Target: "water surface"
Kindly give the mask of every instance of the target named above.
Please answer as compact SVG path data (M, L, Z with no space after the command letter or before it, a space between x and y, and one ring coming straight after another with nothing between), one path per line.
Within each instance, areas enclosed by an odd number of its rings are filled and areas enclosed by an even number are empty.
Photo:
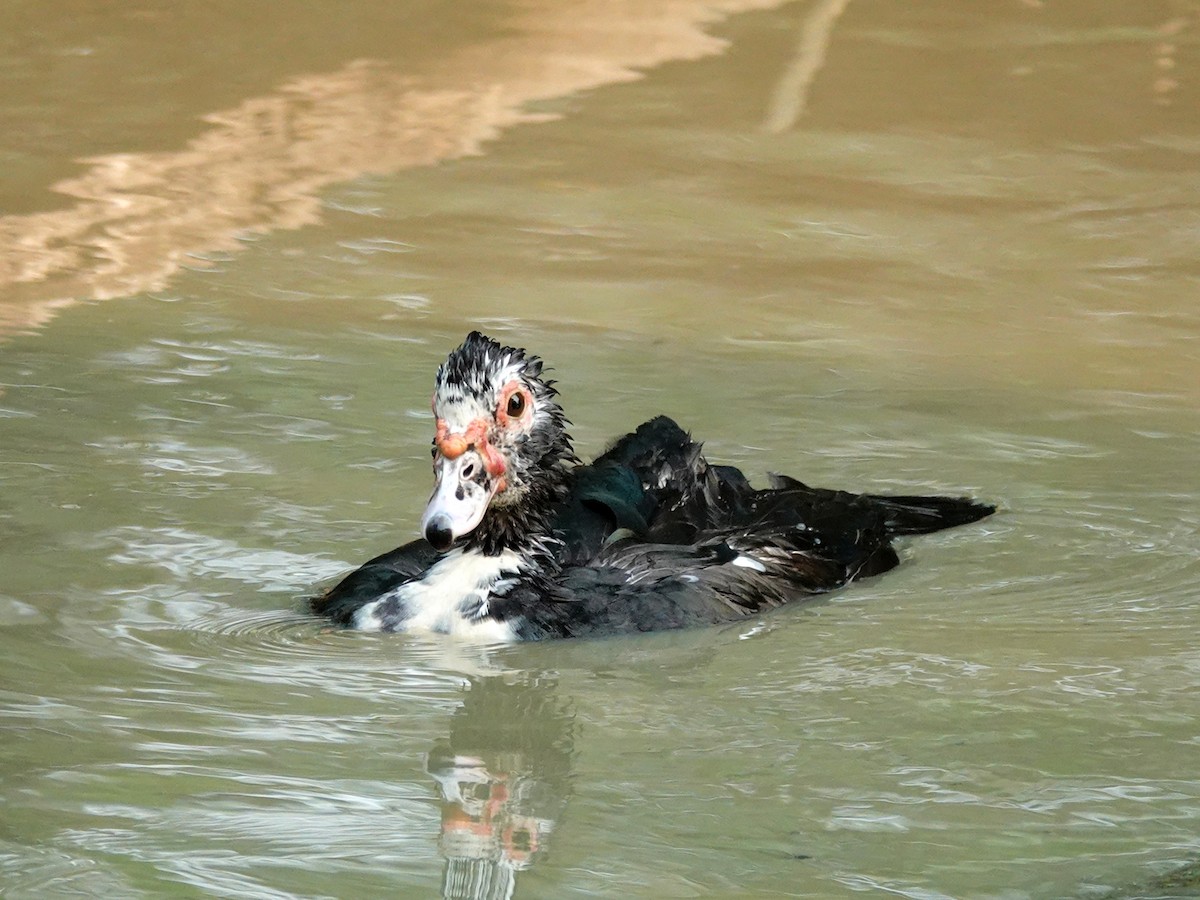
M1197 895L1153 879L1196 858L1200 837L1195 629L1200 602L1200 366L1197 9L1191 2L902 5L758 2L387 4L358 0L337 7L188 12L160 3L70 4L55 18L19 1L0 12L0 119L6 135L0 213L0 649L4 662L0 874L6 895L421 896L854 896L1041 898ZM722 462L855 490L970 493L1002 507L984 523L904 543L901 568L810 604L724 628L624 639L496 648L330 631L304 614L304 596L363 560L411 537L428 491L429 389L437 363L474 326L542 355L554 369L582 456L657 412L675 416Z

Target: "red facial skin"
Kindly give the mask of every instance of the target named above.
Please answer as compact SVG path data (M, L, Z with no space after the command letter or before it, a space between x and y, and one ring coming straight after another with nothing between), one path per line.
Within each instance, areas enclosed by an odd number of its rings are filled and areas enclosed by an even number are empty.
M473 447L482 456L487 472L498 481L495 493L501 493L507 486L505 476L506 464L501 453L492 446L488 438L489 424L485 418L481 417L470 422L462 433L451 433L444 418L436 418L435 446L440 454L447 459L453 460ZM532 398L529 391L519 381L513 380L501 390L495 419L502 428L509 428L529 423L532 418ZM510 400L515 395L521 395L521 411L517 416L510 415L508 411Z

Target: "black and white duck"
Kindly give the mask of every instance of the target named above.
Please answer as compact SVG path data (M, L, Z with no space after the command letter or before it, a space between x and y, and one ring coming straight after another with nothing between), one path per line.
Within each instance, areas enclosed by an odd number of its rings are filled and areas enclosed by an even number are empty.
M899 563L891 539L971 523L994 512L994 507L963 498L865 495L810 487L787 476L772 476L769 489L754 489L738 469L707 463L698 444L671 419L657 416L620 439L588 466L575 455L553 382L544 378L542 360L473 331L437 371L433 403L436 430L432 451L436 484L420 523L423 537L371 560L313 602L313 611L340 624L364 630L448 633L486 640L521 640L637 632L730 622L843 586L853 579L882 573Z

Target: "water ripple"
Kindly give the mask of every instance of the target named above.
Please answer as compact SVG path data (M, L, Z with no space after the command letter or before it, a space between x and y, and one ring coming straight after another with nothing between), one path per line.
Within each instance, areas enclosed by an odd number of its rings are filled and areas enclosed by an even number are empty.
M200 534L183 528L126 526L111 531L101 537L101 544L117 544L118 549L110 554L109 560L119 564L149 566L166 570L183 584L194 584L199 578L214 577L235 580L268 592L292 592L306 589L348 567L343 563L283 550L246 548L229 539Z

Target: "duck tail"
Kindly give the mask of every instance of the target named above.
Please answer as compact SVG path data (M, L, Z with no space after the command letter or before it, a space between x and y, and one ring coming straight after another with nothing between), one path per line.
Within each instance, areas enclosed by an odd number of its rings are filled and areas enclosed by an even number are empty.
M920 496L869 495L871 500L877 502L885 511L888 536L925 534L977 521L995 512L995 506L974 501L967 498Z

